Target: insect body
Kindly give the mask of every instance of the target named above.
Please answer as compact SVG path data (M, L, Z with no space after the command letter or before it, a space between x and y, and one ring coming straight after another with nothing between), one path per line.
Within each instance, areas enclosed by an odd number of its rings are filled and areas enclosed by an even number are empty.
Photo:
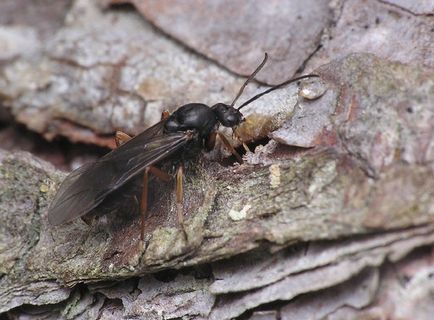
M48 219L52 225L59 225L80 217L84 217L113 193L135 177L143 175L143 189L140 201L141 223L141 239L144 238L145 215L147 210L148 186L148 177L149 172L166 181L171 177L157 167L160 162L173 156L181 159L176 174L177 213L179 222L183 227L183 194L182 190L183 170L182 160L187 159L196 154L202 149L212 149L217 135L241 163L241 158L223 135L219 134L217 130L220 124L233 129L245 121L240 109L263 95L300 79L319 76L315 75L307 75L288 80L278 85L274 86L250 99L237 108L233 107L246 86L255 76L264 65L267 59L267 53L265 58L240 89L236 97L230 105L218 103L211 107L198 103L192 103L181 106L172 115L164 116L161 121L131 139L123 133L117 137L125 143L93 163L87 164L69 174L63 182L49 208Z

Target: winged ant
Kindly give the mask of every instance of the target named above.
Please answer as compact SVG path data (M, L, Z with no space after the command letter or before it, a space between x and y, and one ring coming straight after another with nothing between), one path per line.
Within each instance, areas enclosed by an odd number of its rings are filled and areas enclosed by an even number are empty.
M140 198L141 234L141 240L144 239L145 220L148 204L148 185L149 173L163 180L169 180L173 177L159 168L163 161L175 161L177 168L175 175L176 179L176 199L178 220L184 232L183 183L184 161L194 158L202 150L210 150L214 147L217 135L241 164L243 160L224 135L217 131L220 125L234 129L245 120L240 110L257 99L275 90L302 79L319 76L314 74L310 74L290 79L272 87L254 96L237 108L233 107L247 85L265 65L268 56L265 52L265 57L261 63L240 88L238 93L231 104L218 103L210 107L201 103L191 103L181 106L173 114L163 113L161 121L132 138L121 132L117 132L115 139L118 147L93 163L87 164L75 170L67 176L61 185L49 208L48 219L51 225L60 225L80 217L86 221L86 216L114 192L131 180L139 175L143 175L143 186Z

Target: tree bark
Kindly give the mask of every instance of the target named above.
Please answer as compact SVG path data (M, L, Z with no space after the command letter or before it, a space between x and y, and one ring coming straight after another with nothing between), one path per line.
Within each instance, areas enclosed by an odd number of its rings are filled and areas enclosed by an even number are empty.
M246 139L263 143L244 155L244 165L227 165L216 152L186 166L185 213L187 240L176 220L176 202L172 183L152 182L152 197L144 244L140 240L140 218L130 212L131 202L118 203L115 210L89 227L81 219L55 228L47 223L47 209L66 174L33 154L0 150L0 313L12 318L125 319L310 319L378 316L396 319L428 319L432 312L432 246L434 239L434 74L432 55L423 55L434 43L425 41L434 19L427 13L414 14L411 7L386 1L368 1L365 10L378 18L354 21L352 15L359 5L352 1L342 1L314 13L321 16L305 45L296 46L297 58L282 61L268 70L260 80L275 84L284 76L278 66L290 66L288 78L303 65L321 78L303 82L264 97L245 109L246 125L238 133ZM256 63L247 59L244 67L233 57L225 62L231 50L217 50L206 43L219 43L218 38L203 40L219 30L222 38L229 37L232 29L210 25L189 35L193 22L206 21L205 10L186 22L186 3L175 8L177 24L168 25L172 12L165 7L157 8L147 1L131 1L143 15L173 39L146 23L133 8L98 6L88 1L76 1L51 14L59 21L60 11L67 15L62 28L28 23L37 36L30 56L26 54L27 46L6 50L0 68L0 101L16 120L49 139L62 135L71 140L112 147L111 133L118 128L134 133L150 125L164 108L198 100L208 103L230 100L244 80L239 75ZM408 17L407 32L413 34L411 57L399 39L383 46L374 43L384 30L399 32L403 29L391 20L390 11ZM256 36L262 52L266 47L266 34L245 33L252 48ZM272 13L297 25L297 18L286 11ZM342 25L353 25L359 40L358 44ZM285 40L285 32L275 32L276 48ZM242 56L242 48L231 39L227 45ZM258 26L269 22L261 10ZM255 88L248 88L245 96L253 96ZM362 40L373 44L368 54L365 45ZM245 18L241 27L248 28L250 20ZM10 10L18 16L22 6ZM346 44L359 53L349 54ZM222 10L215 16L227 19ZM6 32L17 32L12 24ZM238 10L254 10L247 5Z

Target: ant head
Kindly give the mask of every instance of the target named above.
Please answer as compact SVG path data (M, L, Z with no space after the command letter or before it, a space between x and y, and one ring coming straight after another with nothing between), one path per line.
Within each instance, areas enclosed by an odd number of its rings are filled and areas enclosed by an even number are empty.
M245 82L241 87L237 95L230 105L222 103L218 103L212 107L218 119L223 126L230 127L234 127L236 126L245 120L243 116L239 110L262 96L267 94L277 89L279 89L291 83L307 78L316 77L320 76L315 74L310 74L290 79L283 82L279 84L275 85L264 91L254 96L248 100L243 103L237 109L234 106L236 102L243 92L248 83L252 81L255 77L258 72L262 69L266 62L269 54L265 53L264 58L260 65L256 69L248 78Z
M240 111L229 105L222 103L216 103L212 108L218 119L221 124L226 127L234 127L238 125L242 122L244 121L243 115L242 115Z

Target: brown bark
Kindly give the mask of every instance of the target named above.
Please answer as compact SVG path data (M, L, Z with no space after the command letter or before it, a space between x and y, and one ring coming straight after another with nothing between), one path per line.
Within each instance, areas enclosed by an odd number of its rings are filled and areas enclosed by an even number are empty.
M325 18L312 21L315 30L306 34L306 44L294 46L295 59L275 55L282 61L269 68L261 79L276 83L282 78L282 66L288 66L288 78L303 65L319 74L322 79L293 85L260 99L244 110L248 120L242 134L248 138L269 137L265 145L245 155L245 164L221 166L215 153L186 168L185 202L187 242L176 222L176 203L172 184L152 182L154 195L146 227L145 246L140 245L140 217L127 215L128 203L89 228L80 220L55 228L47 225L47 208L65 174L31 154L0 150L0 311L12 317L97 319L230 319L235 317L255 319L346 319L350 317L428 318L432 313L432 245L434 241L434 71L430 53L433 17L425 12L416 14L401 3L390 5L391 1L367 1L363 12L372 13L365 18L354 1L341 1L322 12ZM110 146L115 129L137 132L157 120L162 109L193 101L209 103L231 100L243 80L241 75L257 61L244 60L246 65L238 65L247 46L235 46L230 27L219 29L218 18L228 25L227 16L216 11L215 18L198 11L190 22L183 12L195 3L182 2L171 9L151 1L132 1L144 16L181 43L150 26L133 8L102 8L87 1L74 1L69 9L65 5L66 21L59 30L28 24L38 37L30 57L19 45L3 53L0 74L0 101L17 121L48 138L62 135L71 140ZM258 11L258 29L270 19L263 12L270 12L295 24L293 15L284 10L270 11ZM245 33L246 41L252 48L258 40L260 52L267 48L267 34ZM276 30L270 54L288 44L283 30ZM377 44L378 37L391 32L398 40ZM227 41L228 50L217 50L222 43L217 34ZM210 23L201 30L192 30L192 24ZM253 85L246 90L246 98L256 91ZM13 35L15 25L2 22ZM248 29L250 20L245 18L241 27ZM411 40L412 51L402 45ZM167 24L175 13L177 23ZM398 12L401 23L393 22Z

